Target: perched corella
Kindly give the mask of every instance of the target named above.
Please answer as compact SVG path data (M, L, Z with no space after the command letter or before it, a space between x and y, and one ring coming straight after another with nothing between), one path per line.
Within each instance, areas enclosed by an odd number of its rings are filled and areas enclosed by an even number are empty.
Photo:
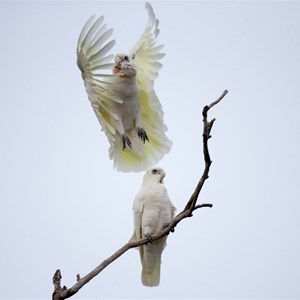
M142 267L141 279L143 284L151 287L159 285L160 279L161 256L164 248L165 248L167 236L164 237L158 240L152 241L152 237L158 234L170 223L174 216L175 208L170 200L163 182L163 180L166 174L163 169L157 167L149 170L145 173L141 187L135 198L133 205L134 217L134 233L130 241L136 241L146 237L148 238L149 243L139 247L140 256Z
M163 112L161 104L154 90L154 82L162 65L159 61L165 54L160 52L163 46L156 46L156 40L159 33L158 26L159 22L156 18L150 4L146 3L149 19L142 35L136 44L128 54L117 54L112 62L114 56L108 54L115 44L115 40L108 41L114 31L103 24L103 16L97 19L93 15L85 24L80 34L77 49L77 64L81 71L88 97L105 134L110 144L109 157L113 160L116 171L129 172L138 172L143 171L157 163L162 157L170 151L172 143L167 137L165 133L167 129L163 119ZM124 16L124 22L129 19Z

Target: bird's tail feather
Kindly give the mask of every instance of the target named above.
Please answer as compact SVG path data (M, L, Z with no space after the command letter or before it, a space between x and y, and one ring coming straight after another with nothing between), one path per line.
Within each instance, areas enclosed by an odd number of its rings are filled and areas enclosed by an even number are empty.
M168 139L164 133L156 132L151 130L147 130L147 133L149 140L144 143L139 139L137 135L133 136L129 136L131 140L132 144L132 150L127 146L125 150L122 149L123 145L121 136L116 136L115 142L111 146L109 150L109 154L110 158L114 161L114 166L117 171L126 172L139 172L143 171L156 164L160 160L162 159L165 154L169 153L172 146L172 142Z
M160 282L160 271L161 263L159 259L151 272L147 272L146 268L143 266L142 270L141 279L143 285L151 287L158 286Z

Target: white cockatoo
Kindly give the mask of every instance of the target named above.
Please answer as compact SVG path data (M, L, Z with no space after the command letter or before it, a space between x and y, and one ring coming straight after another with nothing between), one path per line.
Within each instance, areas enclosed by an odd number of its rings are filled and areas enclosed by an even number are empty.
M149 243L139 247L140 256L142 267L142 271L141 278L143 285L151 287L159 285L160 279L161 256L164 248L165 248L167 236L165 236L158 240L152 241L152 237L158 234L170 223L174 216L175 212L175 208L170 200L166 189L164 185L163 180L166 174L162 168L157 167L149 170L145 173L141 187L135 198L133 205L134 217L134 233L130 241L136 241L146 237L148 238Z
M128 54L116 54L112 64L113 55L106 55L115 44L115 40L108 41L113 32L103 22L103 16L97 19L93 15L85 24L80 34L77 49L77 64L81 71L88 97L105 134L110 144L109 156L114 162L114 166L118 171L127 172L138 172L143 171L157 163L162 157L170 151L172 143L167 137L165 133L167 129L163 119L163 112L161 104L154 90L154 81L162 65L159 61L165 54L160 52L163 46L156 46L156 40L159 33L158 25L159 23L150 4L146 3L149 19L142 35L136 44Z

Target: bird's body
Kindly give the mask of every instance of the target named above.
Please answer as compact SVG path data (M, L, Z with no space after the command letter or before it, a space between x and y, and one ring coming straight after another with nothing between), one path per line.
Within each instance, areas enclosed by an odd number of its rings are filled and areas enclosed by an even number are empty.
M120 135L135 129L137 133L137 119L140 119L141 112L140 108L139 99L139 95L138 86L136 80L136 68L131 64L126 64L125 66L121 65L120 69L115 66L113 70L115 75L116 75L113 80L113 84L112 89L123 101L122 103L114 103L114 110L120 117L120 122L116 126Z
M109 155L118 171L128 172L132 171L137 172L142 171L156 163L171 149L172 143L166 136L167 127L164 123L162 107L154 90L154 81L162 65L159 61L164 55L160 51L163 46L156 46L156 40L159 33L158 23L150 3L145 3L149 16L149 21L140 39L128 54L116 54L114 63L110 63L113 57L112 55L105 56L114 47L115 41L106 42L112 33L112 29L107 30L102 17L94 21L94 17L90 18L83 28L78 40L77 53L77 64L81 71L89 99L105 134L110 144ZM112 74L104 74L105 69L112 70Z
M135 198L133 206L134 216L134 233L131 241L135 241L147 237L150 242L147 244L139 247L141 263L142 263L142 272L141 279L143 284L150 287L159 285L160 279L161 256L166 244L166 236L158 240L151 242L152 236L159 234L171 221L174 216L175 208L170 200L166 189L163 183L163 178L166 176L164 170L160 168L154 168L147 171L144 177L142 185L138 193Z

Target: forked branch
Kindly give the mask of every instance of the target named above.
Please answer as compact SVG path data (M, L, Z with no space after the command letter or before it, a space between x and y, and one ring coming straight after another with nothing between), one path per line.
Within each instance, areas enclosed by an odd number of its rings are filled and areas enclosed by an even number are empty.
M167 227L163 229L159 235L153 237L153 240L157 240L173 231L179 222L188 217L191 217L194 210L205 207L212 207L213 205L208 203L202 204L197 204L198 197L205 181L208 177L211 162L208 146L208 141L211 137L210 133L215 120L208 121L207 118L208 111L222 100L229 91L225 90L220 97L211 103L211 104L204 107L202 112L203 120L203 150L205 165L203 173L193 193L183 211L178 214ZM147 238L145 238L138 241L127 243L93 270L85 276L81 278L77 274L77 282L72 287L68 288L64 286L61 288L61 273L59 269L57 269L53 277L54 291L52 295L52 300L62 300L70 297L77 293L81 288L96 276L110 264L130 249L140 246L149 242Z

